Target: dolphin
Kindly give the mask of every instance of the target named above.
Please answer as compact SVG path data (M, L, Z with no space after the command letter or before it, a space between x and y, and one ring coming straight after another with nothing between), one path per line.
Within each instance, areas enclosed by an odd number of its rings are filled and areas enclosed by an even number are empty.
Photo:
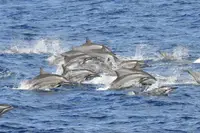
M91 40L89 40L88 36L86 39L86 42L80 46L76 47L75 46L72 50L76 51L89 52L106 52L110 53L114 55L114 53L112 53L112 51L107 47L103 45L92 43Z
M82 64L83 62L84 61L88 59L94 58L100 60L104 63L108 65L115 66L116 66L117 63L116 63L119 59L111 54L107 52L86 52L88 53L83 53L78 55L70 56L64 56L65 64L68 65L73 63L77 63Z
M161 96L166 96L175 89L178 87L163 86L149 90L148 89L143 92L144 95Z
M110 65L113 67L116 67L117 66L117 62L121 61L116 57L117 56L110 54L112 53L106 52L88 52L86 53L92 57L95 57L104 62L105 64Z
M147 96L145 95L158 96L168 96L169 94L170 93L175 89L178 87L163 86L149 90L148 89L144 89L141 91L135 91L135 90L128 93L130 95L144 95Z
M90 60L94 58L97 58L95 57L91 57L90 55L84 54L80 54L82 55L70 56L72 57L65 56L64 59L64 63L65 67L69 67L67 68L72 69L80 67L81 64L84 64L85 60Z
M200 83L200 72L195 72L190 70L186 70L195 80L199 85Z
M13 107L9 105L5 104L0 104L0 116L5 113L12 109L13 109Z
M105 64L103 61L97 58L87 58L89 59L85 59L83 63L84 64L82 64L78 67L81 68L92 70L92 71L101 74L99 73L107 74L111 76L115 76L116 74L115 72L110 65Z
M28 81L28 83L30 86L29 90L30 89L32 90L36 89L37 90L50 89L58 87L64 84L68 84L70 83L64 76L55 74L51 74L46 72L45 73L41 67L40 69L40 74L31 80Z
M71 63L78 62L76 63L80 62L78 63L83 63L83 61L87 58L91 58L91 56L83 53L83 54L71 56L65 56L64 59L66 65Z
M124 60L126 61L122 61L118 64L118 68L134 69L139 69L139 70L144 67L149 66L143 62L145 61L131 60Z
M154 82L155 84L156 78L146 72L145 72L141 70L125 70L127 69L124 70L116 71L117 78L112 82L109 88L112 89L117 89L128 88L133 86L137 86L141 84L142 85L152 85Z
M75 69L71 70L67 69L64 65L62 65L63 69L63 74L62 74L65 78L69 79L67 80L73 83L79 83L79 84L85 81L91 80L96 77L99 77L99 74L87 69Z
M63 53L61 53L61 56L65 57L66 56L70 57L80 55L84 54L82 53L84 52L71 50Z
M70 51L65 52L58 55L54 55L50 57L47 59L51 66L52 65L57 65L62 62L64 62L65 57L69 57L70 58L76 56L85 54L83 52L70 50Z

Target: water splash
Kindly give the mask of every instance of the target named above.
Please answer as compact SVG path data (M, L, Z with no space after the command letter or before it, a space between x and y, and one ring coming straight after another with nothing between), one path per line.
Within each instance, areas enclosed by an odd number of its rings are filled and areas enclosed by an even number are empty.
M11 76L13 73L7 70L0 72L0 79L6 78Z
M187 48L180 46L176 47L175 47L172 52L160 52L160 58L159 56L160 59L173 60L181 60L185 59L189 57L189 53Z
M124 57L126 56L119 56L117 55L118 58L124 60L152 60L157 61L158 59L156 51L157 51L157 48L152 48L152 46L145 44L137 44L135 48L135 54L132 56Z
M22 80L17 88L13 88L11 89L20 90L35 90L33 89L32 89L32 85L28 83L30 82L27 80L23 80L23 82ZM48 88L43 88L41 89L35 89L37 90L44 91L48 91L48 92L52 90Z
M103 74L101 75L99 76L101 77L97 77L89 81L84 82L84 84L92 84L99 85L103 85L103 87L99 87L99 89L97 86L96 90L103 91L104 90L108 90L110 85L116 78L116 76L110 76Z
M101 75L99 76L101 77L97 77L89 81L83 83L92 84L101 84L106 86L111 84L116 78L116 76L110 76L103 74Z
M143 50L146 45L142 44L138 45L136 47L135 55L135 59L140 60L144 60L144 54Z
M185 58L189 57L188 49L182 46L177 46L179 47L175 47L173 50L173 55L177 60L181 60Z
M12 88L18 90L32 90L30 89L31 87L31 86L28 82L28 80L23 80L23 82L22 80L17 88Z
M200 63L200 58L196 60L192 63Z
M55 55L63 52L63 48L61 48L61 45L60 40L46 39L41 39L32 43L34 44L32 45L28 44L24 46L20 46L22 45L21 43L17 44L16 44L9 49L4 51L0 51L0 53L13 54L43 54L41 53L51 54Z

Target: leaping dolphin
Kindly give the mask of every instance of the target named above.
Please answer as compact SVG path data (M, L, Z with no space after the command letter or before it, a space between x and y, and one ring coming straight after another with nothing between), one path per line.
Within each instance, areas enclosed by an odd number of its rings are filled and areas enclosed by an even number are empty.
M41 90L46 89L50 89L58 87L64 84L68 84L70 83L64 76L55 74L51 74L46 72L45 73L41 67L40 70L40 74L31 80L28 81L28 83L30 86L29 90L30 88L31 90L36 89Z
M154 82L155 84L156 78L149 74L141 70L131 70L133 71L129 70L125 71L124 69L123 71L119 70L121 71L116 71L117 77L111 84L110 87L110 89L117 89L128 88L133 86L137 86L141 84L142 85L152 85Z
M114 55L114 53L112 53L112 51L107 47L103 45L92 43L91 40L89 40L88 36L86 39L86 42L80 46L76 47L75 46L72 50L76 51L87 52L108 52Z
M63 74L62 74L66 79L72 83L77 83L79 84L84 82L85 81L91 80L96 77L99 77L99 74L87 69L76 69L70 70L66 68L68 67L66 67L63 65L62 64L63 70Z
M13 107L9 105L5 104L0 104L0 116L5 113L12 109L13 109Z

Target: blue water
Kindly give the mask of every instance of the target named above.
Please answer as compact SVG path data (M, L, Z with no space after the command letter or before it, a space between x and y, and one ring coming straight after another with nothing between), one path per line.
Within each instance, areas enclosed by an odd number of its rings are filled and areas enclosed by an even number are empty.
M200 132L200 88L184 70L189 69L200 70L199 65L191 64L194 60L200 57L200 2L197 0L154 0L153 2L150 0L97 0L93 1L85 0L48 0L44 1L34 0L0 0L0 103L6 103L14 106L14 109L2 116L0 120L0 132L20 132L57 133L61 132L68 133L130 133L134 132L165 133L196 133ZM46 59L60 50L68 50L72 47L84 43L85 37L89 37L92 41L104 44L110 48L118 55L130 58L136 55L148 61L152 66L144 69L155 76L161 76L166 78L169 85L179 87L167 96L129 96L126 91L112 91L108 90L102 91L97 90L98 85L83 85L62 87L52 92L42 92L14 89L19 87L21 82L35 77L39 72L39 67L44 67L46 71L55 72L56 68L49 65ZM170 52L180 55L177 57L187 56L176 61L164 61L159 58L158 50ZM53 45L44 50L49 43ZM186 50L176 50L181 47Z

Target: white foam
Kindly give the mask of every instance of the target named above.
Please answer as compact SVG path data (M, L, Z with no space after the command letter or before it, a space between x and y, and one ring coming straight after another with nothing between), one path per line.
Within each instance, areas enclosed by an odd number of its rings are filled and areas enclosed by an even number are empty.
M192 63L200 63L200 58L196 60Z
M99 85L100 84L105 86L95 89L100 91L107 90L108 90L110 85L117 77L115 76L110 76L103 74L101 75L99 76L101 77L97 77L89 81L85 81L84 84L92 84Z
M28 80L24 80L22 81L21 81L19 86L17 88L13 88L13 89L22 90L31 90L31 86L28 82Z
M175 47L173 50L173 57L175 57L175 59L180 60L181 60L189 56L188 51L188 49L182 46L177 46L179 47Z
M57 69L55 73L56 74L61 75L63 73L63 69L62 64L64 64L64 61L62 61L57 65Z
M182 60L188 57L189 55L188 49L182 46L177 46L179 47L175 47L172 51L173 52L162 52L166 55L162 56L160 54L159 58L163 59L174 60Z
M144 54L143 50L146 45L142 44L136 46L135 57L134 55L135 59L140 60L144 60Z
M23 80L22 82L21 80L19 87L15 88L11 88L13 89L20 90L33 90L32 87L32 85L28 83L28 80ZM49 88L39 88L36 90L47 91L51 91L51 89Z
M10 77L12 74L12 72L8 72L10 71L3 73L4 72L0 72L0 79Z
M104 86L106 87L102 87L95 89L98 91L104 91L109 89L109 86Z
M38 40L34 42L31 43L33 43L32 45L28 43L28 44L25 45L23 44L27 42L25 42L19 43L14 45L7 50L1 51L0 53L13 54L39 54L44 53L56 55L56 54L61 53L63 52L63 48L61 48L60 41L61 40L45 39L41 39L39 40ZM22 46L23 45L25 46Z
M84 83L91 84L97 84L108 85L112 83L117 77L115 76L110 76L103 74L101 75L99 76L101 77L97 77L89 81L84 82Z

